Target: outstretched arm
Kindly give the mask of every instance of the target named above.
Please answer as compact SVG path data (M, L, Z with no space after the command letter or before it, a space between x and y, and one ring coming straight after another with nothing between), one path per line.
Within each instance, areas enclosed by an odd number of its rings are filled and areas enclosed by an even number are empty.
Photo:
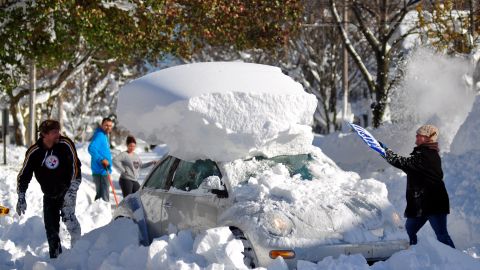
M391 150L387 148L385 148L386 152L386 154L385 158L388 163L395 167L400 169L405 172L412 171L418 171L423 169L423 160L420 152L416 152L412 153L409 157L404 157L399 155Z

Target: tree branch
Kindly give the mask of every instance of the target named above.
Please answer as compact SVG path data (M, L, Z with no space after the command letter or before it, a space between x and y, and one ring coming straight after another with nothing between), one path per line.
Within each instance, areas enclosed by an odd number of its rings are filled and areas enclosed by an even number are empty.
M359 23L360 29L367 41L375 52L375 53L379 53L381 50L381 46L379 41L378 40L366 25L357 2L353 2L352 9L356 18Z
M356 51L349 39L346 32L341 23L340 17L337 10L335 5L334 0L330 0L330 8L333 14L339 30L341 34L342 39L350 55L359 68L371 92L375 92L376 88L374 80L372 76L368 70L360 56Z

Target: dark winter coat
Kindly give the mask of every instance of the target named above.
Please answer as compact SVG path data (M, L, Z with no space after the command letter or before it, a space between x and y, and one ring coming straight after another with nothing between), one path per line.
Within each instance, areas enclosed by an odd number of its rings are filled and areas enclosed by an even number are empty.
M78 158L74 144L69 138L60 136L59 142L55 144L50 149L46 149L41 138L27 150L24 162L22 168L19 173L17 179L17 192L21 193L25 193L34 172L36 178L40 185L44 195L50 198L57 198L64 195L70 186L71 180L81 178L81 173L80 168L81 164Z
M449 198L443 180L443 173L441 165L441 159L438 150L438 143L428 143L415 147L409 157L403 157L398 155L389 149L386 149L386 160L392 165L404 171L407 175L407 182L406 195L407 205L405 211L405 217L414 217L427 216L433 214L449 214Z

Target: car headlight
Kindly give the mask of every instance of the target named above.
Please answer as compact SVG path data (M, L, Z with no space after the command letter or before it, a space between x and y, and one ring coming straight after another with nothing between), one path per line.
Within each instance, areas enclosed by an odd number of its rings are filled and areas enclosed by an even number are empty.
M276 236L284 236L290 234L292 230L293 226L292 221L287 217L283 214L279 212L267 212L265 215L265 226L269 233Z

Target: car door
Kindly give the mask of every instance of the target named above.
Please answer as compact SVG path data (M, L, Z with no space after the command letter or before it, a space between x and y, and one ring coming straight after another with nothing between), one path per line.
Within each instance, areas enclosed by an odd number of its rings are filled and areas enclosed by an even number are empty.
M150 240L163 235L162 222L161 224L162 216L162 206L164 199L167 194L176 166L178 166L179 160L172 156L168 156L160 162L160 164L154 168L145 181L140 192L140 195L144 211Z
M163 203L162 223L163 233L172 233L176 230L191 229L195 232L211 228L216 226L219 207L223 205L222 199L208 190L203 188L202 183L204 183L205 179L215 175L220 183L221 174L216 164L210 160L199 160L191 162L180 160L171 181L171 188L164 198Z

